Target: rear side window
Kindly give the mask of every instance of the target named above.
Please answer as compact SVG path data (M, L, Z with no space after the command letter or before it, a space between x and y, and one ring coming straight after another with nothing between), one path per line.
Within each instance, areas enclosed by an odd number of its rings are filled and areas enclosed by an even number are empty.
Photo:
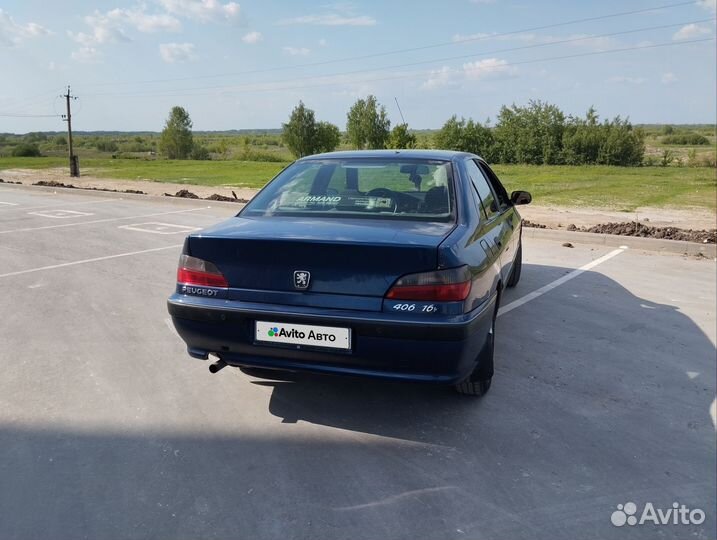
M510 200L506 190L492 169L484 162L478 162L478 164L485 177L489 182L498 201L500 207L503 208L510 206Z
M245 207L240 215L276 215L309 214L314 216L329 217L333 216L387 218L448 221L454 218L452 167L449 162L432 160L363 159L333 159L297 162L286 169Z
M492 190L483 174L474 160L467 160L465 163L467 173L480 198L484 213L487 219L491 219L494 215L498 213L498 206Z

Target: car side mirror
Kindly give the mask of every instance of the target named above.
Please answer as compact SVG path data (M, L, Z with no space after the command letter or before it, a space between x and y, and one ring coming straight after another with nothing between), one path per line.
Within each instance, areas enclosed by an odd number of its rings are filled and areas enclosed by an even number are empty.
M513 191L510 198L511 202L515 205L523 205L528 204L532 202L532 197L530 193L526 191Z

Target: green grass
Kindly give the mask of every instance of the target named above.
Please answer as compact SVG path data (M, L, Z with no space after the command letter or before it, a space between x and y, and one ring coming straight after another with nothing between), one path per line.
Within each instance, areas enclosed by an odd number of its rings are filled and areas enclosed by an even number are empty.
M519 189L529 190L538 204L576 207L603 207L607 209L631 211L638 207L650 206L657 207L700 207L714 210L717 206L717 187L716 170L708 168L661 167L554 166L496 165L494 169L509 191Z
M509 190L524 189L532 192L536 204L578 207L602 207L606 209L630 211L643 206L666 207L699 207L713 210L717 209L717 182L715 168L664 167L552 166L496 165L494 169ZM183 161L86 158L80 162L83 173L99 177L121 179L146 179L154 181L213 186L224 185L255 188L260 188L286 164L274 163L231 161ZM0 158L0 179L4 168L28 168L37 169L67 166L66 158Z
M211 186L229 185L243 187L260 188L286 166L286 163L227 161L158 160L154 161L114 159L88 160L84 165L87 174L104 178L127 179L144 179L162 182L171 182L183 184L193 184Z
M80 158L81 174L103 178L152 181L211 186L228 185L241 187L260 188L286 166L286 163L230 161L157 160ZM69 166L66 158L44 157L40 158L0 158L0 178L2 170L14 168L38 169Z

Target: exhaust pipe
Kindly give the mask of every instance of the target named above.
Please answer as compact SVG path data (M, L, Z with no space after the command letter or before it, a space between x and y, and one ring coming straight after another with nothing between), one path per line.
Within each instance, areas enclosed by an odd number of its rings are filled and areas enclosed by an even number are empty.
M226 362L221 359L220 359L215 362L209 365L209 369L210 373L215 374L228 365Z

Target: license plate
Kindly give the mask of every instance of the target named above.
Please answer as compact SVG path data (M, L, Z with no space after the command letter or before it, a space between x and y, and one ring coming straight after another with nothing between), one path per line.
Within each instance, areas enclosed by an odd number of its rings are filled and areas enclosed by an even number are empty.
M350 339L350 329L344 328L282 323L263 321L256 321L255 340L264 343L274 343L306 346L330 349L350 350L351 346Z

